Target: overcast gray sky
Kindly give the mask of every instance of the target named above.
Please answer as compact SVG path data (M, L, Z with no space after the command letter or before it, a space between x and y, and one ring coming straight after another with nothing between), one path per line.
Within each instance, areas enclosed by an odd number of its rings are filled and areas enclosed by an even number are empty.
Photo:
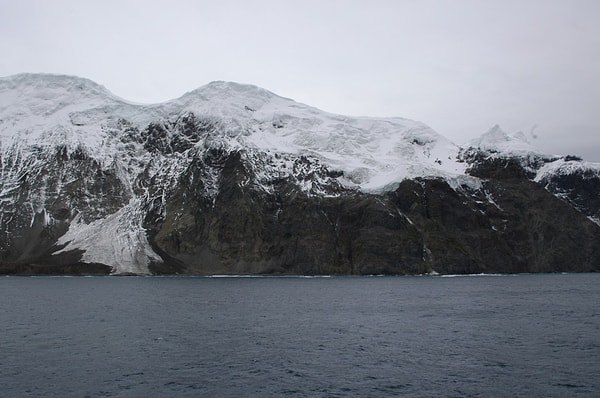
M600 1L594 0L316 0L220 0L210 1L98 0L0 0L0 77L28 71L70 74L90 78L127 100L146 103L163 102L214 80L225 80L258 85L283 96L329 111L348 115L397 116L420 120L459 144L476 137L498 123L507 132L523 131L538 136L532 144L550 153L582 155L586 160L600 162Z

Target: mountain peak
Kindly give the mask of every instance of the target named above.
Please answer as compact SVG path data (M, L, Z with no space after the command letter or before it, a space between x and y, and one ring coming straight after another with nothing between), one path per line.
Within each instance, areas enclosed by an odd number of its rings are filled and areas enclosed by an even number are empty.
M73 76L52 74L38 74L26 73L0 78L0 119L17 119L22 120L29 116L46 118L67 107L75 107L89 109L105 105L125 102L114 95L104 87L88 79Z
M12 89L29 94L28 90L44 91L45 89L47 94L64 92L71 93L78 93L82 92L93 93L99 95L113 95L105 87L89 79L69 75L42 73L23 73L6 77L0 78L0 87L3 91Z
M468 144L469 147L476 148L483 151L498 153L505 155L511 155L529 153L539 153L529 142L523 133L519 132L511 134L507 133L498 125L495 125L478 138L471 140Z
M239 99L261 99L265 101L275 98L282 98L265 89L254 85L225 81L213 81L185 94L179 99L198 98L211 100L220 99L226 100Z
M172 105L182 106L190 111L198 111L205 113L227 118L244 118L248 115L248 111L255 111L274 101L284 101L293 102L277 95L267 90L254 85L223 81L214 81L189 92L178 98L168 102Z

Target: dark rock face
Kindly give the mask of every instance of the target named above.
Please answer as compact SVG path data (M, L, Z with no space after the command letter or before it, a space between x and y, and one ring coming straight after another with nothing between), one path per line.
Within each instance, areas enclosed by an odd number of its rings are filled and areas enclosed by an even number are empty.
M197 192L198 185L181 184L172 197L164 219L149 226L153 233L155 245L167 255L175 270L192 273L209 274L213 273L256 274L286 273L291 274L341 274L420 273L425 271L421 264L422 244L417 230L399 213L391 214L392 205L387 198L350 191L338 197L309 196L287 181L274 181L272 194L244 185L240 182L252 177L252 171L245 166L240 152L229 154L222 162L222 176L218 194L213 204ZM189 172L201 174L203 170L196 168ZM184 209L182 214L174 209Z
M540 182L546 189L569 203L584 214L597 220L600 220L600 176L587 171L578 170L569 174L556 174L543 179Z
M205 119L197 118L193 113L187 113L175 119L150 124L141 133L139 140L147 151L162 154L182 153L190 149L198 142L216 129L215 123Z
M600 252L597 247L600 237L600 229L579 212L553 196L536 184L524 178L499 179L485 181L482 191L457 193L440 180L412 181L405 181L396 192L399 205L420 228L427 246L429 267L441 273L496 273L597 271L600 258Z
M494 273L599 271L600 265L600 228L571 206L528 179L526 173L515 165L506 168L506 162L485 165L473 173L488 177L479 191L454 190L442 179L404 180L396 191L380 195L368 194L349 190L336 197L308 196L288 181L277 181L271 194L243 185L242 181L253 178L253 172L244 162L241 153L231 153L221 160L221 177L218 197L211 203L189 184L180 184L170 201L165 218L149 226L156 246L171 267L164 267L154 272L261 274L285 273L300 274L420 274L434 271L440 273ZM201 180L202 168L194 168L188 171L198 176L185 178Z

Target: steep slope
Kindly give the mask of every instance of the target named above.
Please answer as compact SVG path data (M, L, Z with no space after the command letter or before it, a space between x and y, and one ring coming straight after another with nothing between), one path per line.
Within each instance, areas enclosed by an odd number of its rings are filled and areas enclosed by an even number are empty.
M588 216L590 220L600 226L600 165L584 162L576 158L570 157L565 157L544 165L539 170L534 180L542 185L549 191L571 204L575 208Z
M541 153L530 144L522 133L510 135L501 130L500 126L495 126L486 133L477 139L471 141L461 152L461 156L468 162L472 164L470 172L490 168L499 171L500 166L510 164L522 171L531 179L559 198L567 202L580 212L588 216L590 220L600 225L600 164L596 163L585 162L576 156L569 155L565 156L549 155Z
M399 118L354 118L326 113L253 86L217 81L164 104L139 105L126 102L89 80L66 76L25 74L0 79L0 273L189 273L200 274L225 273L368 274L576 271L598 270L600 262L600 227L589 220L598 220L599 166L536 153L526 144L496 128L462 149L421 123ZM581 191L578 174L593 182ZM583 167L590 172L568 172ZM560 167L569 162L581 167Z

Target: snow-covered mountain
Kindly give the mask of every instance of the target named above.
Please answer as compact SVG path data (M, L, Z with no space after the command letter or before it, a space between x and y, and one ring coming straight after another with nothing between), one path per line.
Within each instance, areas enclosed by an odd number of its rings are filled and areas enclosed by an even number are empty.
M127 102L90 80L61 75L23 74L0 79L0 261L7 273L73 272L154 273L403 273L497 271L499 266L482 247L463 239L501 240L501 253L524 270L596 269L600 255L591 243L579 268L564 267L562 256L557 261L533 252L541 247L509 245L510 220L524 218L518 209L505 210L494 190L507 191L505 180L539 196L578 215L567 222L592 242L600 236L600 214L598 201L600 165L537 152L522 135L507 135L497 126L461 148L422 123L400 118L357 118L327 113L250 85L216 81L163 104L143 105ZM533 198L520 198L525 207ZM582 193L580 180L588 184Z

